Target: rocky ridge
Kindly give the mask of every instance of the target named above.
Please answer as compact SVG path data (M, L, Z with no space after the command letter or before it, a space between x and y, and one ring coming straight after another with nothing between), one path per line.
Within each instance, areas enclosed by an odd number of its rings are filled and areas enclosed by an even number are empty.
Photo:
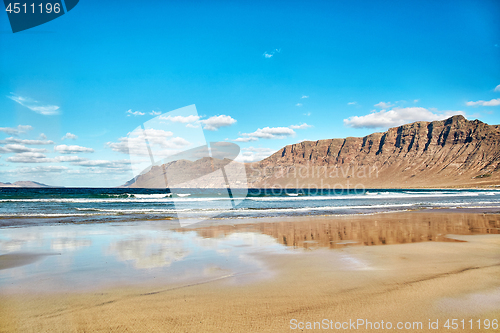
M486 124L478 120L470 121L459 115L440 121L427 122L421 121L392 128L382 133L374 133L364 137L353 137L303 142L286 146L271 156L261 161L245 165L245 168L235 168L239 178L244 177L240 172L246 170L249 188L285 187L290 188L391 188L500 186L500 126ZM197 182L190 182L189 187L220 188L226 184L209 173L226 166L231 161L206 158L196 161L181 160L157 166L126 183L123 187L135 187L158 188L168 186L165 175L167 169L177 169L178 179L170 181L170 186L192 179L198 178ZM245 187L245 183L239 182L230 186Z

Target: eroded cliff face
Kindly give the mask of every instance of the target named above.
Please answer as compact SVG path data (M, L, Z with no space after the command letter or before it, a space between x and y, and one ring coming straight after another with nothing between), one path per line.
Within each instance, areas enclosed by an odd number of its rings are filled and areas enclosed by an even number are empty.
M344 139L333 139L303 142L285 147L262 161L246 165L246 172L248 179L248 186L252 188L335 188L339 189L354 188L460 187L500 185L500 126L486 124L477 120L469 121L462 116L455 116L442 121L426 122L417 122L390 129L383 133L374 133L362 138L349 137ZM154 167L150 171L123 185L127 187L163 188L170 186L213 188L221 188L226 186L225 182L212 173L231 162L208 158L192 162L182 160ZM238 179L244 179L245 168L235 168ZM168 169L175 170L176 179L167 180ZM246 183L238 181L230 186L246 187Z
M383 133L376 133L360 138L333 139L303 142L285 147L268 158L248 166L249 186L254 187L271 187L275 185L293 187L325 188L353 186L376 187L420 187L465 186L500 184L500 126L488 125L477 120L469 121L462 116L455 116L442 121L426 122L417 122L390 129Z

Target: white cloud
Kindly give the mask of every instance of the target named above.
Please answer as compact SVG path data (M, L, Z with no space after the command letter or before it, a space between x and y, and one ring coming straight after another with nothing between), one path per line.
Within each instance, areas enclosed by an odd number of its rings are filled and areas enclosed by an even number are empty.
M293 129L304 129L314 127L311 125L309 125L305 123L304 123L300 125L291 125L290 128Z
M306 95L304 95L300 98L305 99L310 97Z
M398 126L417 121L429 121L442 120L455 115L465 115L464 111L447 111L439 113L434 113L427 109L420 107L413 107L401 108L397 107L391 110L382 110L377 112L373 111L369 114L364 116L354 116L343 120L345 126L356 128L386 128Z
M117 168L124 168L122 167L127 166L131 163L130 162L129 160L118 160L114 161L104 160L86 160L78 162L72 163L72 165L90 167L96 167Z
M58 111L60 107L55 105L40 105L40 102L37 101L28 97L24 97L13 94L10 96L6 96L10 99L16 102L21 105L26 107L35 112L44 115L55 115L59 114L59 111Z
M10 135L14 135L16 136L20 134L24 133L30 130L32 130L32 126L28 125L18 125L17 128L5 127L0 127L0 132L2 132L6 133Z
M20 168L13 170L17 173L33 173L37 174L49 172L59 172L63 171L68 170L68 167L62 166L36 166L38 167L24 168Z
M355 101L351 102L348 102L347 105L355 105L358 103Z
M63 140L68 139L75 140L79 137L78 136L69 132L65 134L61 139Z
M222 127L230 126L236 122L236 120L229 116L225 115L214 116L209 118L205 120L200 120L201 117L196 115L182 116L173 116L167 115L169 116L160 116L159 118L162 120L167 120L172 122L185 123L187 128L199 128L198 124L200 123L204 125L204 129L212 131L215 131Z
M239 137L241 138L238 138L234 140L231 141L238 142L244 142L257 141L258 139L253 137L249 137L243 138Z
M480 100L478 101L470 101L465 104L468 106L496 106L500 105L500 98L496 98L498 99L493 99L489 101Z
M225 127L230 126L238 121L236 121L236 120L231 117L227 115L220 115L218 116L214 116L209 118L205 120L200 120L200 123L204 124L204 129L207 130L212 131L216 131L221 127Z
M270 52L264 52L263 56L268 59L273 57L276 53L280 53L281 51L281 49L276 49Z
M47 136L43 133L42 132L39 136L40 139L45 140L47 139Z
M0 147L0 152L5 153L22 153L26 152L39 153L43 153L48 151L45 149L29 148L23 145L15 143L16 144L8 144L2 147Z
M494 90L496 92L500 92L500 84L496 86Z
M53 144L55 143L51 140L34 140L18 139L13 137L9 137L3 140L0 140L0 144L10 143L14 143L26 145L44 145Z
M148 155L148 151L145 145L146 139L149 144L151 149L155 150L156 149L179 149L190 145L190 142L180 137L176 137L170 138L174 135L171 131L167 131L154 129L146 129L138 133L140 134L132 137L122 137L118 139L118 142L107 142L106 145L113 150L119 152L126 154L129 154L129 150L136 154Z
M311 116L311 112L307 112L307 113L302 114L306 116Z
M304 129L309 128L314 126L304 123L299 125L292 125L288 127L266 127L261 129L257 129L255 132L249 133L244 133L240 134L245 138L240 137L232 141L239 142L245 142L256 141L259 139L283 139L291 136L295 136L295 132L294 129Z
M54 147L54 150L62 154L84 153L92 153L95 151L91 148L89 148L76 145L59 145Z
M290 136L294 136L296 134L293 130L293 129L286 127L264 127L266 128L258 129L252 133L243 133L242 135L244 136L256 138L269 139L282 139Z
M277 151L269 148L259 148L249 147L247 148L242 148L240 155L236 158L236 161L241 162L248 163L252 162L259 161L270 156L271 155Z
M132 111L132 109L129 109L129 110L125 112L129 115L126 116L132 116L130 115L138 116L142 116L146 114L144 112L136 111Z
M374 105L374 106L381 109L388 109L394 106L395 105L390 103L392 102L380 102Z
M74 156L57 156L55 159L56 161L61 162L75 162L86 161L87 159L82 158L72 155Z
M161 114L161 112L160 111L156 111L152 110L153 111L149 112L150 115L157 116Z
M303 106L303 104L301 103L297 103L296 106L299 107Z
M43 163L54 162L54 159L47 158L44 154L33 152L22 152L24 153L19 153L13 156L6 159L7 161L17 163Z
M159 119L163 120L167 120L173 122L186 123L190 123L197 122L200 118L200 117L196 115L182 116L173 116L170 115L166 116L160 116Z

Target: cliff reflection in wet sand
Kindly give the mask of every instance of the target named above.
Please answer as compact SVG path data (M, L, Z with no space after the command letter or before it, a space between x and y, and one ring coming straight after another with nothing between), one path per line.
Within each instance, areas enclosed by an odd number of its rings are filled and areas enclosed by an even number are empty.
M195 229L200 236L207 238L216 238L239 232L257 232L274 237L281 244L298 248L314 249L318 247L335 249L350 245L382 245L434 241L458 241L446 236L450 234L468 235L473 234L500 234L500 214L443 213L430 213L414 212L412 213L396 213L366 216L334 217L317 217L289 219L281 222L258 222L249 224L223 225L216 225Z

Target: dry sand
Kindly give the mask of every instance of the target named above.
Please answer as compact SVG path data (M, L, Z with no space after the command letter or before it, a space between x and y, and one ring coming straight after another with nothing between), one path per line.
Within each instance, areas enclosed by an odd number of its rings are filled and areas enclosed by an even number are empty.
M500 234L480 235L451 235L458 242L423 242L374 246L347 246L335 249L322 249L281 254L256 252L254 257L272 270L272 277L245 283L237 282L230 276L189 285L142 286L83 292L42 294L30 295L22 293L0 295L0 331L5 332L277 332L300 331L291 329L291 320L295 319L299 322L321 322L325 319L340 323L361 319L379 323L422 322L422 329L411 329L405 331L453 331L442 327L447 319L469 320L474 319L474 329L455 331L479 331L477 319L500 320ZM433 322L439 319L439 330L428 330L429 319ZM373 215L382 222L395 217L390 214ZM423 213L405 213L409 219ZM498 215L490 215L489 220L498 222ZM431 213L424 218L435 219L439 216ZM365 326L359 326L358 331L368 331ZM328 331L318 329L310 331Z

